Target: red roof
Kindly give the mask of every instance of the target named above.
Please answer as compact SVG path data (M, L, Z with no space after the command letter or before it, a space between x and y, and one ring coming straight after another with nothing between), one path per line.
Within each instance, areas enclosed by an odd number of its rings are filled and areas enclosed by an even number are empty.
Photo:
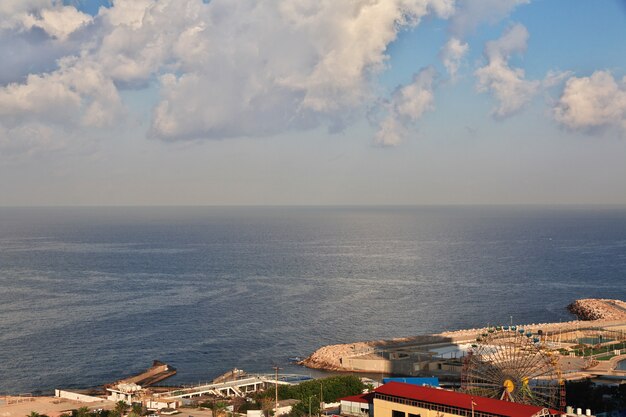
M474 401L474 411L488 413L511 417L529 417L541 410L541 407L494 399L476 396L458 392L397 382L390 382L377 388L376 393L392 396L455 407L470 410ZM550 409L550 414L560 414L559 411Z
M364 403L371 404L373 401L374 392L370 392L368 393L362 394L340 398L339 401L355 402L360 403Z

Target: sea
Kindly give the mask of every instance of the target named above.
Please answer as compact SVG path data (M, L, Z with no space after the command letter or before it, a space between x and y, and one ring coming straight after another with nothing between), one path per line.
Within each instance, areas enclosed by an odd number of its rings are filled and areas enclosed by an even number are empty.
M166 384L191 384L206 381L235 367L250 372L270 372L275 365L283 372L317 376L316 372L291 363L289 357L306 356L322 345L404 336L509 323L523 324L572 320L565 307L575 299L587 297L626 298L626 207L452 206L415 207L160 207L0 208L0 394L48 393L55 389L96 387L139 372L158 359L179 370Z

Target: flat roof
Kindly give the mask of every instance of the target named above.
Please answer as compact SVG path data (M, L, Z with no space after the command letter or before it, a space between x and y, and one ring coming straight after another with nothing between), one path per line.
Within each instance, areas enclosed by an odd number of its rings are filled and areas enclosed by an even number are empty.
M3 398L4 402L0 402L0 416L7 417L23 417L33 411L50 416L57 416L73 409L77 409L84 406L88 407L90 410L99 408L106 409L112 409L116 403L104 399L99 402L95 402L87 403L69 399L53 397L40 397L36 396L30 397L16 397L8 396Z

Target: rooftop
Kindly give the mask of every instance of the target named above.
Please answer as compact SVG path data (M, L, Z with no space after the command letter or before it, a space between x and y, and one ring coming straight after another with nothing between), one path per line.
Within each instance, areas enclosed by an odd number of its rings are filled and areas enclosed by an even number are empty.
M499 400L490 398L480 397L458 392L440 389L397 382L390 382L375 389L377 399L379 395L384 395L437 404L469 410L471 410L473 401L475 411L493 414L508 417L529 417L541 411L542 407L535 406ZM549 409L550 414L561 415L560 411Z
M356 395L341 398L338 400L342 401L361 403L365 403L369 404L372 403L374 394L375 393L372 392L368 393Z

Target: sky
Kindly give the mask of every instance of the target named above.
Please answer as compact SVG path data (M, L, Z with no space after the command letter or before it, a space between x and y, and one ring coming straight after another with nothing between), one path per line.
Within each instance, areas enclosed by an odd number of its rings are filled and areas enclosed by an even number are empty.
M145 205L330 205L479 204L626 204L626 0L209 0L0 0L0 206Z

